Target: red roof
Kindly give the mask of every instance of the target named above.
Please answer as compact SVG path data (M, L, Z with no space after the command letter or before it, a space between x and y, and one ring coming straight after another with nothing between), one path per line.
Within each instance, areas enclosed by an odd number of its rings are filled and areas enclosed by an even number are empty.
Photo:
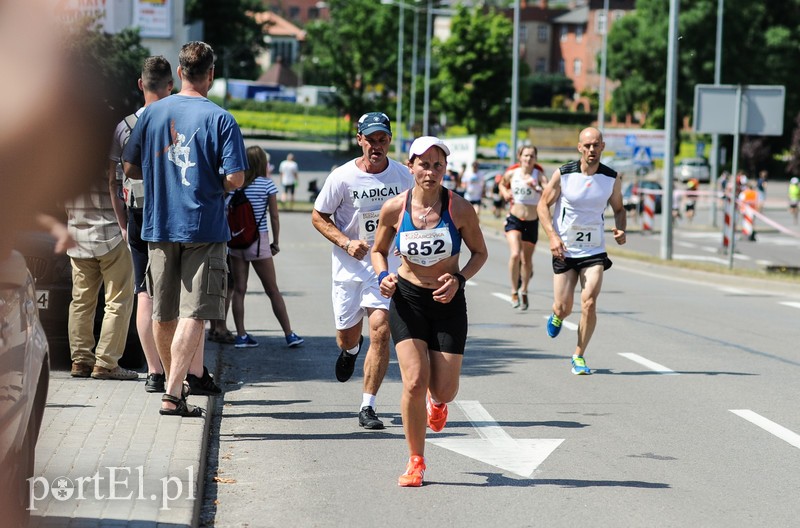
M276 37L293 37L299 41L305 41L306 32L280 16L270 11L257 13L253 16L257 22L265 26L265 31L268 35Z

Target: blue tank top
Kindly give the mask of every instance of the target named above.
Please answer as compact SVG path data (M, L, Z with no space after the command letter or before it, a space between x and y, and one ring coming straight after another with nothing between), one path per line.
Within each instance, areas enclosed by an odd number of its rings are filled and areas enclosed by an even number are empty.
M401 255L413 263L424 266L431 266L442 260L460 253L462 238L452 219L450 209L452 191L443 187L441 201L442 201L441 216L439 223L433 229L419 229L414 226L411 215L411 191L406 191L407 195L405 209L396 237L396 246L399 250Z

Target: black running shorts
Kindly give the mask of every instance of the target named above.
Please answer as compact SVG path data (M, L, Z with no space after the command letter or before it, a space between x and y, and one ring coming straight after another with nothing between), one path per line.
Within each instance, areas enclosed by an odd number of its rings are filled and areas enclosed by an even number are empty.
M392 338L395 344L408 339L418 339L426 342L430 350L464 355L468 325L466 301L463 289L459 290L451 302L444 304L433 300L432 290L417 286L399 276L398 283L390 304L389 315L389 323Z

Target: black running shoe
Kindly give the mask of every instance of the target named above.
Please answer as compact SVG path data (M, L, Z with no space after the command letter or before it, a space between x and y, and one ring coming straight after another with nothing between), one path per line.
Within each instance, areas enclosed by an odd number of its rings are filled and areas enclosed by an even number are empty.
M345 382L349 380L354 371L356 360L363 344L363 336L360 336L356 354L350 354L343 350L341 352L335 366L335 371L338 382Z
M374 410L370 405L362 408L359 414L359 426L366 428L365 429L377 430L385 428L383 422L379 420Z
M202 378L191 374L187 374L186 379L189 384L191 395L213 395L220 394L221 390L214 382L212 377L205 366L204 367Z
M146 392L153 393L165 393L165 374L161 373L152 373L147 376L145 387Z

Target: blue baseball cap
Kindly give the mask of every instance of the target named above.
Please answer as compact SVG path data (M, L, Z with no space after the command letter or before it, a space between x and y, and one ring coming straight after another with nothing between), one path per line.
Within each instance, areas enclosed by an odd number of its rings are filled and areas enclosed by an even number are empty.
M367 136L373 133L381 131L391 136L392 135L390 123L390 120L387 115L381 112L370 112L361 116L361 117L358 121L358 133L362 135Z

